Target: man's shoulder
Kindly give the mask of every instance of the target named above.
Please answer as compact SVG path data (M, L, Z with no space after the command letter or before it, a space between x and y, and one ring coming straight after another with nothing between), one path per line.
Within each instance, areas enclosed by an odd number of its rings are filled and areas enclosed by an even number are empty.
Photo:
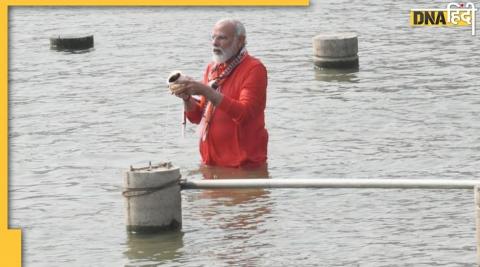
M248 63L248 64L253 66L260 65L264 66L264 65L261 61L261 60L249 54L248 53L246 60Z
M263 64L261 60L253 56L249 55L248 54L246 59L245 57L245 64L247 69L257 68L261 68L266 70L266 68L264 64Z

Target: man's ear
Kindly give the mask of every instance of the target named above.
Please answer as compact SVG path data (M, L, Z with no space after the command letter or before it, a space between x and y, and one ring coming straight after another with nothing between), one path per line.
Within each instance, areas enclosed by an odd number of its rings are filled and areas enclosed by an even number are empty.
M246 44L246 36L242 36L244 35L240 36L239 35L239 39L240 47L244 47Z

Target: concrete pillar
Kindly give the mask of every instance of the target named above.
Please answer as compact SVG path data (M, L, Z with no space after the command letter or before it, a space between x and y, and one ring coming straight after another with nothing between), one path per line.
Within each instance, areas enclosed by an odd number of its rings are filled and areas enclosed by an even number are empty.
M315 67L323 68L356 68L359 64L357 53L358 53L358 39L356 33L349 32L347 33L327 33L318 35L313 38L314 60Z
M477 248L476 252L477 256L477 266L480 266L480 192L480 188L479 186L475 186L474 189L475 208L476 228L476 240Z
M175 168L169 163L163 163L158 165L139 168L135 168L131 167L126 173L124 177L124 188L123 195L125 200L126 218L126 226L128 231L139 233L147 233L180 229L182 224L181 207L181 198L179 180L181 175L179 168Z
M50 45L51 49L60 51L69 50L73 51L76 50L84 50L88 49L93 48L94 44L94 40L93 35L84 36L65 35L61 36L54 36L50 37Z

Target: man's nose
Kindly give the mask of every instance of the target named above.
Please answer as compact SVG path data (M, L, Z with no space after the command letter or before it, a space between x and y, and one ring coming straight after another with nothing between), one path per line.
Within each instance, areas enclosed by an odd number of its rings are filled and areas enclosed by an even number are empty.
M212 37L212 45L215 46L219 46L219 42L217 37Z

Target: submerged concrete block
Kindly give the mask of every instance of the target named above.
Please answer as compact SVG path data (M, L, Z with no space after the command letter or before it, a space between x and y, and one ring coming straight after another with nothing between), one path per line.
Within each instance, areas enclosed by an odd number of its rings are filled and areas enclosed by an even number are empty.
M56 50L62 51L65 50L84 50L88 49L93 48L94 44L94 39L93 35L83 36L67 35L64 35L60 36L54 36L50 37L50 45L51 49Z
M348 32L346 33L327 33L318 35L313 38L314 59L313 57L315 66L322 68L354 68L359 66L358 54L358 38L356 33Z

